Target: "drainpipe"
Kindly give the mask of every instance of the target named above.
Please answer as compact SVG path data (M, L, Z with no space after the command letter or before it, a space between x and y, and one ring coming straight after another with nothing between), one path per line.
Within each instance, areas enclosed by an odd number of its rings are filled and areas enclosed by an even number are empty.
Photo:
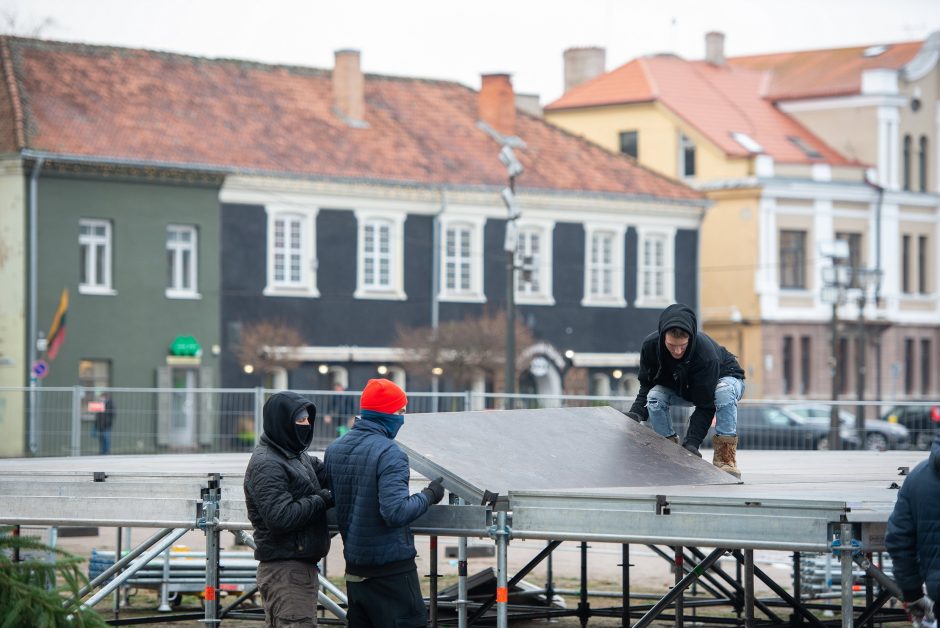
M39 380L32 374L32 366L36 359L37 345L37 275L38 257L37 244L38 236L37 232L38 202L38 180L43 164L43 157L38 157L35 162L30 176L29 191L29 302L28 309L29 313L27 334L28 352L27 375L29 379L30 392L29 396L28 447L30 453L36 454L38 450L37 435L37 414L36 410L37 400L36 388Z
M440 209L433 215L432 224L432 252L431 287L431 328L436 340L436 336L439 323L439 304L440 270L440 217L446 210L448 205L446 189L442 188L440 192L441 200ZM431 392L435 394L432 399L432 412L438 412L438 407L439 377L432 373L431 378ZM438 365L431 365L433 368Z

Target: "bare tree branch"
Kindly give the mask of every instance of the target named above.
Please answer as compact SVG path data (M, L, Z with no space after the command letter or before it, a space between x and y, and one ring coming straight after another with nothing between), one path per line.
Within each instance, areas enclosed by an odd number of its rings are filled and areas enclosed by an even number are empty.
M306 342L300 332L294 327L284 321L263 321L242 326L240 342L236 352L237 357L242 365L250 364L261 371L268 371L278 367L290 370L295 368L299 365L299 361L287 359L283 354L283 349L304 346Z

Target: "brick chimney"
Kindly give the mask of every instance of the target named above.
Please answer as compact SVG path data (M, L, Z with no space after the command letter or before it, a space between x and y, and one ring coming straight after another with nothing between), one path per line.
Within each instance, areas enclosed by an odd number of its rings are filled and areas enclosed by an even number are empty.
M606 52L604 48L599 47L568 48L563 52L564 72L564 87L565 91L604 73L606 62Z
M509 74L499 73L497 74L483 74L481 88L478 96L479 118L503 135L514 135L516 114L515 97Z
M332 82L334 101L334 111L352 126L362 126L364 122L365 105L364 100L364 79L360 65L360 51L348 49L335 51L335 64L332 76Z
M724 53L724 44L725 36L722 32L712 31L705 34L706 48L705 60L714 65L724 65L726 61Z

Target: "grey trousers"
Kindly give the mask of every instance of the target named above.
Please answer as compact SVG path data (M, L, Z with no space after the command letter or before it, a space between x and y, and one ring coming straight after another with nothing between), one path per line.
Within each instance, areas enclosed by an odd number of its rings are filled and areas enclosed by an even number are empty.
M310 628L317 625L317 608L318 570L316 564L302 561L285 560L281 561L263 561L258 564L256 579L264 604L266 628Z

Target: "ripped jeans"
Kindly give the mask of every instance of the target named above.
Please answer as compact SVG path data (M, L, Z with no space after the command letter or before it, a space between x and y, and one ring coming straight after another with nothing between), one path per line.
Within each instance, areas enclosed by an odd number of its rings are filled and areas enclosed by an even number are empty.
M743 380L730 376L719 378L715 393L716 420L715 425L716 434L724 436L736 436L737 408L737 402L743 395L745 386ZM659 434L665 437L670 437L675 435L670 415L670 409L673 404L688 407L693 405L681 397L671 389L657 384L649 392L647 396L647 408L651 427Z

